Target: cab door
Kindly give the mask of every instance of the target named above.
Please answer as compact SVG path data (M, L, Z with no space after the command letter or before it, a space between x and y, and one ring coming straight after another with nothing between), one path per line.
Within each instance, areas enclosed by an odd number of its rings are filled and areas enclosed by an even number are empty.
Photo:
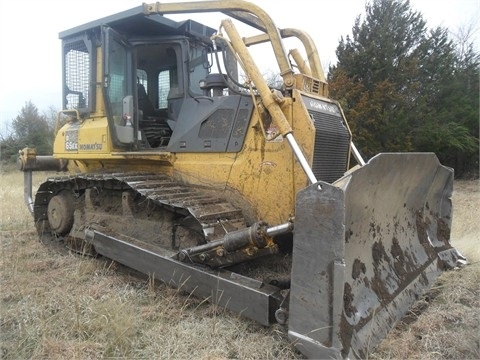
M103 42L103 92L108 120L114 146L123 147L132 147L137 141L138 126L137 117L134 104L136 104L136 93L134 90L135 81L133 61L133 48L123 36L109 27L106 26L102 28Z

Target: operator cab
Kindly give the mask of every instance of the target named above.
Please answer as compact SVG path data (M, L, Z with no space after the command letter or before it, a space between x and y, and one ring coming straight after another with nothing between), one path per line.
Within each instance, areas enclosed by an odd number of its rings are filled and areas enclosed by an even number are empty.
M177 22L160 15L145 15L141 6L61 33L63 52L63 109L78 111L82 118L107 116L109 132L113 145L117 148L129 151L155 150L179 152L240 151L247 125L253 109L253 101L244 95L227 93L227 76L222 74L211 74L215 56L211 39L215 30L191 20ZM236 67L224 70L237 80ZM217 64L215 71L221 67Z

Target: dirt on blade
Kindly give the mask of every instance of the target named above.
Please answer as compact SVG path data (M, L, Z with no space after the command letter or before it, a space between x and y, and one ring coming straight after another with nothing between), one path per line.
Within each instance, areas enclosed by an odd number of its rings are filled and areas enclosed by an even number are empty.
M438 279L436 283L415 305L408 314L371 355L370 359L480 359L480 225L478 221L478 209L480 205L480 187L478 179L471 181L455 181L454 186L453 201L454 213L451 238L453 245L468 259L469 264L461 268L443 273Z

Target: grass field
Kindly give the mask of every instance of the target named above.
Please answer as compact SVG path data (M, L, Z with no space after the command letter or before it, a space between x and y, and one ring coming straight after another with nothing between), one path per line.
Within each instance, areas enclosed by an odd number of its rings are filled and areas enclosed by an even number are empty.
M51 252L37 240L32 218L23 202L23 178L20 172L3 170L0 177L1 291L0 338L0 355L2 359L87 359L108 358L143 359L283 359L302 358L289 341L282 326L278 325L267 328L191 296L186 295L105 259L82 258L76 255ZM480 259L478 209L480 205L479 181L457 181L454 187L454 222L452 232L453 243L469 260L471 265L443 274L429 293L415 305L408 317L368 356L373 359L479 359ZM44 173L35 173L34 188L46 177Z

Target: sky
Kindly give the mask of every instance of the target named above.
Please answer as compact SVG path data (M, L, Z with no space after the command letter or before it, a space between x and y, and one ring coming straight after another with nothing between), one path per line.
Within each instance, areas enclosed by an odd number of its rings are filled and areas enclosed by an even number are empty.
M31 101L42 113L48 113L50 107L61 109L61 42L58 37L59 32L142 4L142 0L26 0L19 2L12 0L1 0L0 5L0 42L1 46L0 65L0 134L8 133L10 123L18 114L27 101ZM356 17L364 15L365 0L249 0L268 12L279 28L296 28L304 30L311 36L316 44L324 70L336 62L335 51L341 38L350 34ZM475 48L480 50L480 0L410 0L410 5L413 10L421 13L429 28L443 26L454 32L472 23L477 31L475 35ZM224 15L211 16L201 21L201 14L170 16L176 20L191 18L217 29Z

